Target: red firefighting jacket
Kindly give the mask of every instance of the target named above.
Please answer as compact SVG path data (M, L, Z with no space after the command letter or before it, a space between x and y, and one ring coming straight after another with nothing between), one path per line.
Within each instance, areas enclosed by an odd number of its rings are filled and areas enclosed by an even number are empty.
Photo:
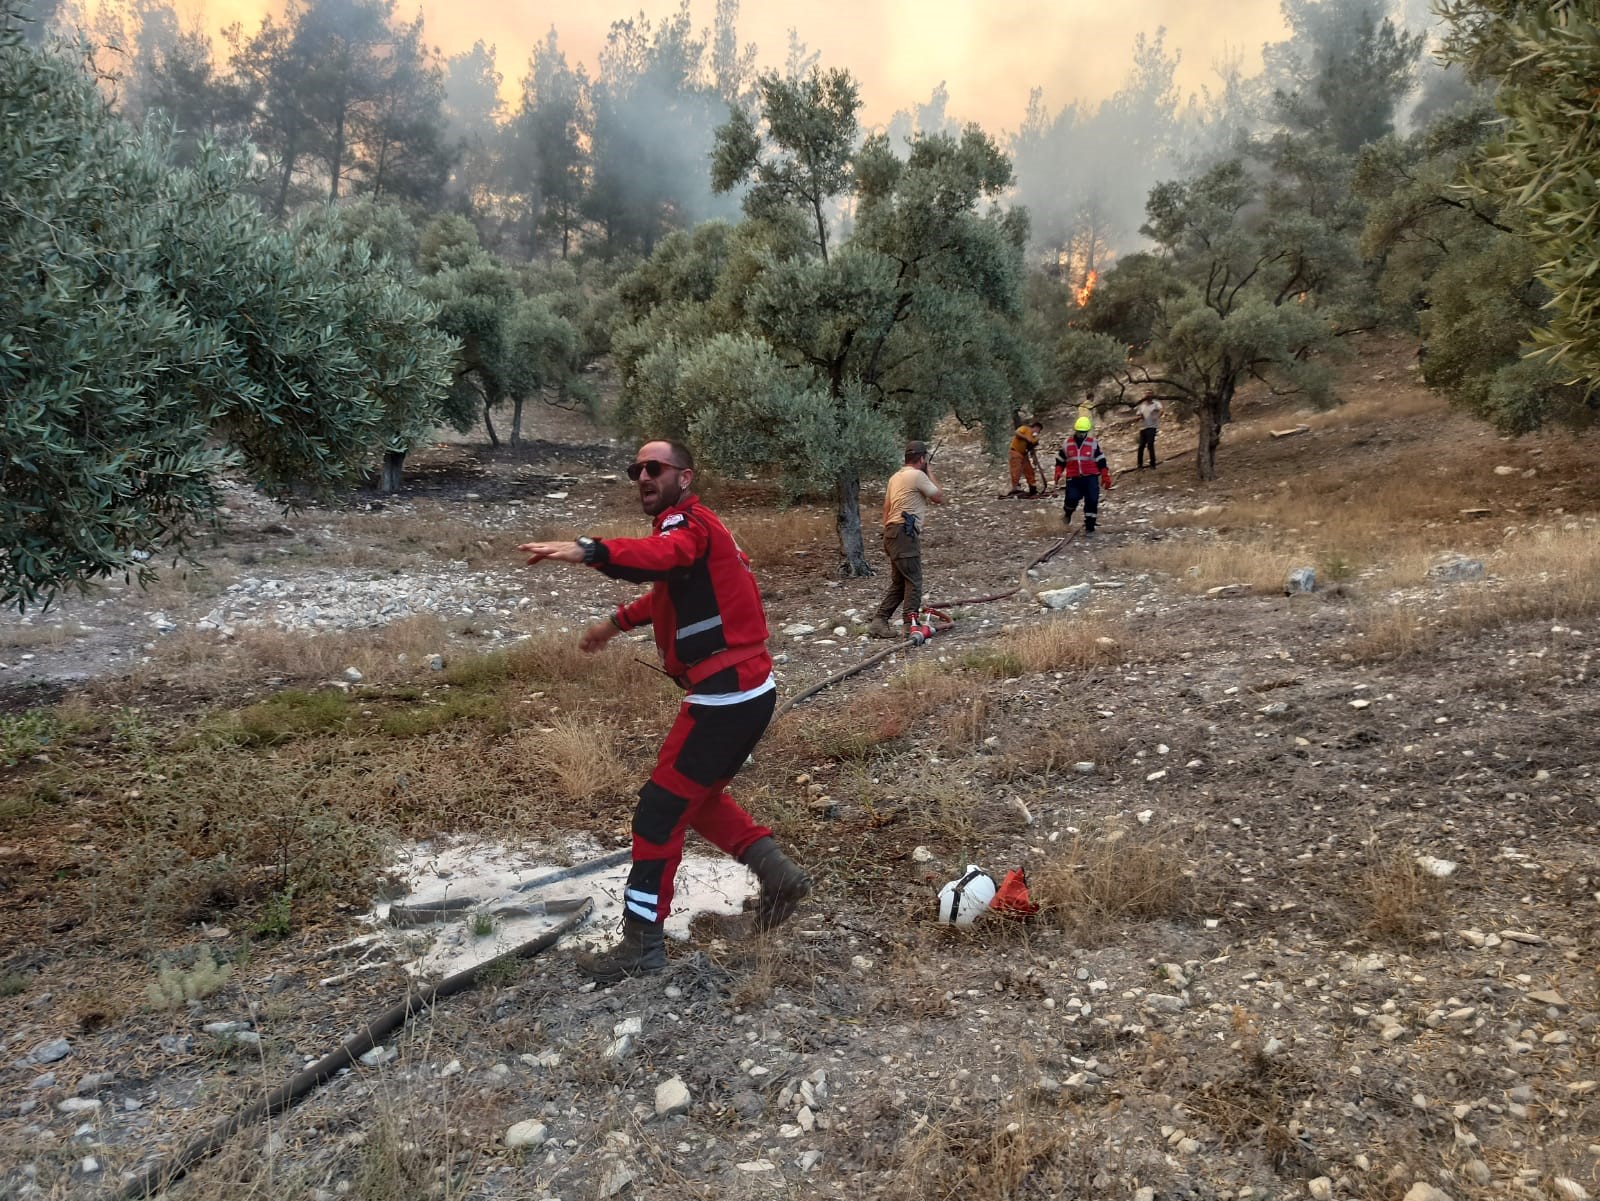
M1068 436L1064 441L1055 459L1056 479L1099 475L1104 470L1108 470L1107 461L1093 434L1086 434L1081 443L1076 442L1074 436Z
M650 620L664 669L686 690L729 667L739 666L738 677L743 688L759 684L772 669L767 647L768 629L759 592L748 558L716 516L691 494L655 517L650 538L601 540L594 567L610 578L653 583L650 591L617 608L613 618L623 631L634 629Z

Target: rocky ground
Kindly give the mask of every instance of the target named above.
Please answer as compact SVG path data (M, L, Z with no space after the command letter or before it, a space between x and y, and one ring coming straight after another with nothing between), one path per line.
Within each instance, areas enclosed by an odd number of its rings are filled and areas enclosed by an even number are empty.
M1173 428L1158 472L1131 471L1131 435L1110 430L1120 477L1096 540L1072 539L1011 599L954 608L954 629L821 695L778 723L742 787L817 876L817 896L777 938L749 942L702 926L660 975L598 992L583 986L561 948L452 1000L285 1116L241 1134L174 1196L786 1197L1535 1199L1573 1201L1600 1194L1600 809L1593 658L1599 609L1549 575L1544 609L1512 577L1516 544L1547 536L1592 540L1599 503L1588 441L1504 443L1449 416L1408 382L1406 348L1373 342L1352 369L1349 409L1312 417L1261 399L1241 405L1214 485L1197 485ZM43 701L124 706L187 724L268 680L218 683L207 664L261 632L309 643L435 618L388 666L318 659L331 691L380 704L378 679L427 682L474 653L577 627L627 591L575 571L520 567L510 547L539 531L621 531L636 518L616 473L629 451L578 430L516 458L439 451L410 493L282 515L242 490L204 585L82 597L11 632L0 678L14 727ZM188 929L134 931L83 866L108 835L88 803L7 808L0 829L0 1196L93 1197L318 1056L405 989L398 968L329 985L328 950L350 940L359 911L331 909L277 942L241 938L256 912L213 910ZM861 631L884 581L830 578L826 518L772 517L757 485L723 481L712 496L757 550L786 695L881 648ZM951 437L934 463L952 498L930 521L926 573L934 600L1003 591L1063 533L1054 504L997 500L1001 473L964 437ZM1045 914L955 931L933 922L936 891L968 864L1027 871ZM1332 556L1313 528L1419 469L1439 473L1416 510L1377 513L1379 552ZM160 1010L142 995L160 956L193 965L202 944L232 971L206 998ZM1326 513L1268 536L1280 557L1260 568L1261 540L1240 515L1282 505L1354 461ZM1428 570L1396 575L1380 550L1392 530L1427 550ZM13 798L74 750L22 756L4 785ZM621 803L568 822L611 846L627 826ZM1393 652L1377 644L1395 610L1416 616ZM1284 595L1286 567L1317 570L1316 590ZM1059 615L1036 595L1086 584ZM1071 635L1040 651L1041 628Z

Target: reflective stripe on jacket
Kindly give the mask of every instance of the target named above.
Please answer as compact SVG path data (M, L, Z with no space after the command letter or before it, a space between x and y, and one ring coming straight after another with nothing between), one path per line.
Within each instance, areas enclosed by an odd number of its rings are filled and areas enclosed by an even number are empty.
M686 688L724 669L767 654L768 629L759 592L747 557L721 521L692 495L655 517L653 537L604 540L596 568L611 578L653 583L651 590L615 611L616 623L626 631L650 621L664 670Z
M1069 478L1098 475L1108 465L1104 455L1093 435L1088 433L1080 444L1071 435L1064 441L1055 461L1059 475Z

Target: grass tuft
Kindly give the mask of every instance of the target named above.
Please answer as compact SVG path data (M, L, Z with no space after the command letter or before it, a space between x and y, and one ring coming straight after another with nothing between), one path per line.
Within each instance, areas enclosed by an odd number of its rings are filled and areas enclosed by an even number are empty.
M1081 937L1108 934L1107 927L1121 921L1180 917L1191 910L1196 892L1196 865L1200 860L1198 849L1173 834L1140 829L1136 832L1115 827L1104 830L1078 833L1042 866L1030 873L1030 891L1035 901L1058 923Z

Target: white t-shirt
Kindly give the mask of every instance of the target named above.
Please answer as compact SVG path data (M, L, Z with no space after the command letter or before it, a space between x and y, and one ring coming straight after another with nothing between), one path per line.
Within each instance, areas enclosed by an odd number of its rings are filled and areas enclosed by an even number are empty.
M1154 429L1159 428L1159 416L1164 409L1159 400L1153 398L1140 401L1135 410L1142 419L1143 428Z

